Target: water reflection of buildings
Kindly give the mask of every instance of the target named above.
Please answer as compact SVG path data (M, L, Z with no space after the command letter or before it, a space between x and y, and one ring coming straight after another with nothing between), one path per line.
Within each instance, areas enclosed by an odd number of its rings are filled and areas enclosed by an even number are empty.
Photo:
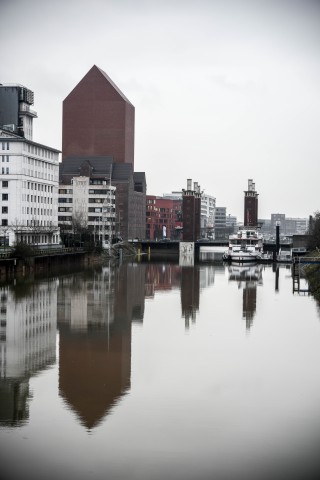
M180 272L181 270L178 264L164 263L148 263L146 265L145 278L146 276L145 287L145 294L146 298L153 298L157 291L161 292L180 288Z
M196 314L199 310L200 302L200 270L198 266L192 267L181 267L181 302L182 314L185 319L185 325L188 329L190 325L190 321L194 323L196 319Z
M144 312L144 297L145 275L144 269L132 264L124 264L115 269L106 268L87 274L65 277L61 279L58 292L58 323L60 335L59 350L59 390L61 395L77 414L85 428L91 429L98 425L111 409L130 388L131 358L131 320L142 321Z
M56 358L57 285L57 281L53 279L31 284L0 287L0 424L19 425L28 419L29 378L39 371L54 363Z
M231 265L229 268L229 281L236 281L239 289L242 288L243 290L243 317L246 321L246 328L250 330L256 310L257 285L262 285L262 265Z
M200 291L214 283L214 274L216 267L208 266L204 268L199 265L189 266L181 266L177 264L169 263L150 263L146 265L146 298L153 298L157 292L162 292L174 289L180 289L182 315L185 319L186 328L190 327L190 321L195 322L200 303Z

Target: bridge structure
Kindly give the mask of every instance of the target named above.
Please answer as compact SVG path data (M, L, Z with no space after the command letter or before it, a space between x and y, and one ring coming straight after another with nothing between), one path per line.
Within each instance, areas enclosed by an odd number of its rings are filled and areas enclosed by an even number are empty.
M132 242L138 249L141 255L148 255L148 258L179 258L180 241L165 239L163 240L145 240L137 242ZM194 242L194 258L198 260L201 247L223 247L227 248L229 243L228 239L214 240L202 239ZM278 246L276 242L264 242L264 252L276 252L279 247L288 249L292 248L292 242L285 241L280 243Z

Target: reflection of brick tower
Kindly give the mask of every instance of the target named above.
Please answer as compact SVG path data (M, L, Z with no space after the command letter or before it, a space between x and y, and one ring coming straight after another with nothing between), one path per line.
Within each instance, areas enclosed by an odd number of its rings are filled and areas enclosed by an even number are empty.
M187 190L183 190L183 198L182 206L183 218L183 241L187 241L192 242L196 241L200 236L201 203L201 198L200 187L197 182L194 182L194 188L192 191L192 180L188 178L187 185Z
M256 284L252 285L246 285L244 289L243 290L243 317L246 321L246 328L249 329L252 325L255 313L256 313L257 290L257 288Z
M182 314L185 319L185 325L187 329L190 324L190 320L195 323L196 317L196 312L199 311L200 297L200 272L199 268L195 267L182 267L181 272L181 300Z
M248 190L243 193L245 193L244 202L244 227L257 227L258 223L258 194L255 190L255 183L253 183L252 179L248 179Z

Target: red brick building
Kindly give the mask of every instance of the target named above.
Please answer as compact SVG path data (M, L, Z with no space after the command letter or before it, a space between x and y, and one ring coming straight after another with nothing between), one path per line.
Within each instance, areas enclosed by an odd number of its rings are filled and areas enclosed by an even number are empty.
M115 163L130 163L134 167L134 138L135 108L103 70L94 65L83 78L63 101L62 161L65 157L73 156L82 157L112 155Z
M104 71L94 65L63 101L62 161L60 168L60 177L62 181L72 184L72 178L80 175L81 165L86 164L89 172L87 175L91 184L111 184L116 187L116 231L125 240L136 238L144 239L145 233L146 205L146 183L145 172L134 172L134 140L135 108Z
M167 199L162 197L147 195L146 198L146 238L152 240L159 240L164 238L179 239L182 228L182 200L172 199Z
M182 205L183 227L183 241L193 242L200 238L201 212L201 197L200 188L197 182L194 182L194 187L192 190L192 183L191 179L188 179L187 186L187 190L183 190Z
M258 194L255 190L255 183L253 183L252 179L248 179L248 189L243 193L245 194L244 199L244 227L258 227Z

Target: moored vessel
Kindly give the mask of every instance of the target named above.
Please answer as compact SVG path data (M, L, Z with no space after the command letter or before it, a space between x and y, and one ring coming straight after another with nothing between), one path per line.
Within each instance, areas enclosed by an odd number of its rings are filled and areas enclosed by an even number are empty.
M240 263L249 262L255 262L260 261L263 257L263 238L262 234L255 229L251 228L242 228L237 233L229 235L229 245L228 250L225 251L223 255L223 260L227 261Z

